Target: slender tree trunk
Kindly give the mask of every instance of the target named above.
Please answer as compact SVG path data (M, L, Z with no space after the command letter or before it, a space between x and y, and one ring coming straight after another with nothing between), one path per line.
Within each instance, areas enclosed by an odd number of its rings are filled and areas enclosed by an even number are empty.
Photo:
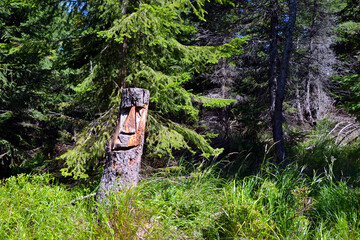
M123 42L121 45L121 51L122 65L119 71L119 76L118 74L119 81L119 85L121 89L122 89L126 88L126 84L127 68L126 60L127 52L127 44L128 40L127 37L124 37ZM123 0L122 5L121 13L124 15L126 14L126 9L127 1L125 0Z
M127 38L125 37L122 44L121 45L122 55L121 53L122 59L122 65L119 71L119 76L118 74L119 81L119 85L121 89L122 89L126 88L126 84L127 68L126 60L127 50Z
M314 63L312 62L315 60L311 60L308 65L307 70L308 75L306 81L306 88L305 109L308 122L312 125L316 125L317 116L316 118L317 113L313 114L312 109L311 96L313 91L311 91L311 87L314 86L315 88L314 82L315 76L314 78L313 67ZM313 41L314 43L314 37L316 33L316 24L317 20L318 4L317 0L314 1L314 2L312 22L309 35L310 39L309 40L309 55L313 57L314 51Z
M126 187L132 186L136 185L139 180L139 174L144 142L144 137L149 99L149 91L145 89L135 88L127 88L122 90L122 94L121 105L117 122L117 127L113 138L107 146L106 149L106 165L100 182L100 186L97 195L97 201L101 203L109 192L118 191Z
M298 123L299 125L303 125L304 124L303 111L300 100L300 95L299 88L300 88L299 84L297 84L296 91L296 102L298 118Z
M297 8L297 4L296 0L289 0L289 8L290 10L288 23L287 25L286 38L282 60L280 70L280 75L277 84L276 91L275 108L273 116L273 137L275 144L276 158L276 162L279 163L283 162L284 166L289 163L286 155L284 144L283 133L282 123L283 125L283 117L282 113L283 109L283 103L285 92L285 88L289 66L290 57L292 46L292 40L296 19Z
M312 125L314 125L315 121L315 120L313 117L313 115L311 109L311 101L310 99L312 94L311 87L311 83L313 79L313 74L310 72L312 71L311 67L308 67L308 75L306 81L306 87L305 104L304 102L305 108L305 115L307 119L308 122Z
M270 78L269 80L270 102L270 110L271 118L273 119L274 112L275 108L276 90L277 82L276 75L277 77L277 68L278 60L277 62L278 54L278 11L279 7L278 4L278 0L271 0L270 3L271 5L270 10L271 20L270 45L270 49L269 66L270 64L269 73Z

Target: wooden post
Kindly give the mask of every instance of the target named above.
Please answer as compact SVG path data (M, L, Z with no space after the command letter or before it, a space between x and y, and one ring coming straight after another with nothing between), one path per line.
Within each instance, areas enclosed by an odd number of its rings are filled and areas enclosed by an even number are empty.
M117 126L113 138L107 146L106 149L106 165L100 182L100 186L97 195L97 202L101 203L106 195L110 192L114 191L118 191L126 187L133 186L137 184L139 180L139 172L141 164L141 158L143 150L145 128L150 94L148 90L137 88L124 88L122 92L121 104L119 114L117 120Z

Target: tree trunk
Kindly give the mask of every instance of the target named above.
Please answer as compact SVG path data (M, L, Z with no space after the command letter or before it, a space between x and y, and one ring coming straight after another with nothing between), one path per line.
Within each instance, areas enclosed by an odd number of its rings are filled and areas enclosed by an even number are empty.
M308 73L306 81L306 91L305 106L306 116L309 123L313 126L316 124L317 119L314 115L312 110L313 108L313 104L311 100L311 96L313 91L311 90L313 85L315 87L314 83L316 76L313 72L314 71L313 67L314 65L313 61L315 60L309 60L312 61L308 63L307 72ZM313 15L312 22L309 35L309 45L308 47L310 56L313 56L315 51L314 46L314 38L316 34L316 23L317 19L318 5L317 0L314 1ZM316 117L316 112L315 115Z
M290 56L292 45L292 38L296 20L297 4L296 0L289 0L289 8L290 10L288 24L287 23L286 39L281 65L279 78L277 82L276 91L275 108L273 116L273 137L275 145L276 157L276 162L279 163L283 162L284 166L288 164L288 160L286 156L284 145L283 132L282 123L283 125L283 117L282 113L283 109L283 102L285 93L285 89L287 74L289 67Z
M121 45L121 49L122 65L119 71L118 78L120 90L126 88L127 67L126 59L127 55L127 41L129 40L125 36ZM125 0L123 0L122 4L122 8L121 11L122 15L125 15L127 11L126 6L127 5L127 1Z
M299 84L297 84L296 91L296 101L297 111L298 119L298 123L301 127L304 123L303 112L300 100L300 96L299 89L300 88Z
M127 50L127 37L124 37L123 43L121 45L121 49L122 55L121 53L122 59L122 65L119 71L118 77L119 85L120 89L122 89L126 88L126 84L127 68L126 60Z
M101 203L109 192L118 191L126 187L130 187L136 185L139 180L139 173L144 142L144 136L149 99L150 95L148 90L137 88L124 88L122 92L121 106L117 120L117 127L113 138L107 146L106 149L106 165L100 182L100 186L97 195L97 202Z
M315 124L315 120L313 117L313 115L311 109L311 100L310 100L312 93L311 87L311 83L313 80L313 75L311 72L312 70L309 63L308 71L308 75L306 79L306 87L305 104L304 102L305 110L305 115L307 120L312 126Z
M278 0L272 0L270 1L271 7L270 11L271 19L271 23L270 44L270 49L269 66L270 64L269 73L270 78L269 80L270 102L270 113L272 120L275 108L276 91L277 81L276 77L277 75L277 68L278 48L277 44L278 40L278 11L279 7L278 4Z

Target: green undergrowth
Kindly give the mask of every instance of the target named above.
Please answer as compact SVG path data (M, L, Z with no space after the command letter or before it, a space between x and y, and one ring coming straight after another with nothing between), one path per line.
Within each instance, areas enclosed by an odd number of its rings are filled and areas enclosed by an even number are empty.
M339 126L336 122L332 121L328 117L316 123L318 125L309 132L305 134L298 130L296 134L303 134L301 141L296 142L290 151L290 157L291 161L297 162L299 165L306 166L305 171L310 177L314 172L318 173L329 174L337 181L345 181L349 184L356 186L360 186L360 140L358 137L357 129L354 130L341 132L340 130L344 128L344 125ZM330 169L331 173L328 173L329 169L328 166L332 166Z
M50 175L17 175L2 181L0 187L0 239L360 239L360 227L360 192L359 188L349 186L346 181L335 181L329 164L327 173L310 177L304 173L304 168L292 165L283 170L271 165L263 165L260 172L255 176L249 176L242 179L225 180L217 177L215 169L199 169L189 172L181 167L173 167L143 181L135 188L114 194L109 198L107 206L97 207L93 197L70 203L77 198L89 194L89 190L81 187L72 188L56 183Z

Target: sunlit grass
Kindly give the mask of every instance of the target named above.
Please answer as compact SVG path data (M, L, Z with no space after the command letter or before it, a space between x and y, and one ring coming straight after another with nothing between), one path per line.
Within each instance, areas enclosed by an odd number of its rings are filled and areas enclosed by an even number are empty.
M1 208L0 215L0 239L74 239L84 237L91 229L91 224L88 220L90 214L84 206L72 205L67 204L72 200L83 193L77 190L69 191L63 186L52 184L53 180L49 175L39 175L33 176L21 174L7 179L1 183L0 190L0 204Z
M97 207L93 197L68 204L74 199L86 194L88 190L78 188L68 189L66 185L55 184L50 175L21 175L2 181L0 188L0 239L7 239L358 239L360 235L359 213L360 205L360 189L348 186L345 182L336 182L330 173L310 177L303 172L304 169L294 165L281 169L271 165L264 165L258 174L241 179L226 180L217 177L215 169L198 169L188 172L181 167L160 173L142 182L136 187L110 196L107 206Z

